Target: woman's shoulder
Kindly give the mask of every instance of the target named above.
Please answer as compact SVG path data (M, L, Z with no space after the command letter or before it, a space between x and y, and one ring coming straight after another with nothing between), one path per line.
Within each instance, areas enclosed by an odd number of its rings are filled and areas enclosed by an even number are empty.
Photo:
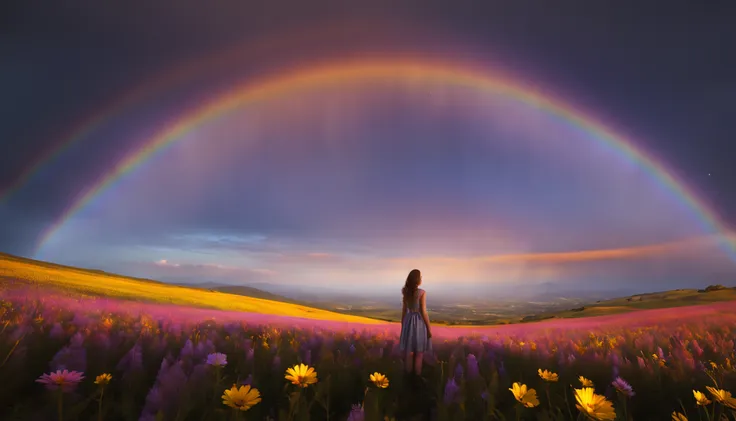
M424 289L418 288L418 292L419 296L425 295L426 293L426 291Z

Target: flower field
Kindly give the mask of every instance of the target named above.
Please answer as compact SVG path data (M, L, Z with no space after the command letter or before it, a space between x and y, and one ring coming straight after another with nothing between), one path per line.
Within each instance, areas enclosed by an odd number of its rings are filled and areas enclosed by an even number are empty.
M405 378L396 324L361 324L204 309L94 297L80 298L32 288L2 290L0 313L0 419L5 420L367 420L416 419L461 420L736 420L736 372L735 367L736 305L732 302L672 309L646 310L620 315L490 327L434 327L434 355L427 355L422 379Z

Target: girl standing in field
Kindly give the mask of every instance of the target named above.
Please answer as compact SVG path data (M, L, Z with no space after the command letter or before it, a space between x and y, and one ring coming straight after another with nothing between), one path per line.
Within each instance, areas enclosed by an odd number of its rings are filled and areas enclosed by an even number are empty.
M408 376L413 374L418 377L421 375L422 364L424 352L431 351L431 330L426 307L426 292L418 288L422 281L421 273L417 268L409 273L402 291L402 313L400 343L400 349L405 352L405 369Z

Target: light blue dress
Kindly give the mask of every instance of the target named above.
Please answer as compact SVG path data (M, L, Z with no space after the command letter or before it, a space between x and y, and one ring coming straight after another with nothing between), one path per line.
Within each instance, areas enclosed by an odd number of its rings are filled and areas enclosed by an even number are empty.
M421 298L425 293L423 289L418 289L412 302L407 303L407 312L403 316L403 322L400 337L400 350L410 352L426 352L432 349L431 341L427 336L427 327L422 317L420 303Z

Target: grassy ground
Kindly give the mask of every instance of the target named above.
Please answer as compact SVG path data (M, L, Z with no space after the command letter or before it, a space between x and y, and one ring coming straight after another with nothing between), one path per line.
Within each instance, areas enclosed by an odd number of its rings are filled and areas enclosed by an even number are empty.
M120 276L99 271L81 269L26 259L0 253L0 284L8 285L19 282L57 289L85 295L103 296L133 300L236 311L324 320L370 324L384 323L374 319L337 313L293 304L219 292L184 287L148 280Z

